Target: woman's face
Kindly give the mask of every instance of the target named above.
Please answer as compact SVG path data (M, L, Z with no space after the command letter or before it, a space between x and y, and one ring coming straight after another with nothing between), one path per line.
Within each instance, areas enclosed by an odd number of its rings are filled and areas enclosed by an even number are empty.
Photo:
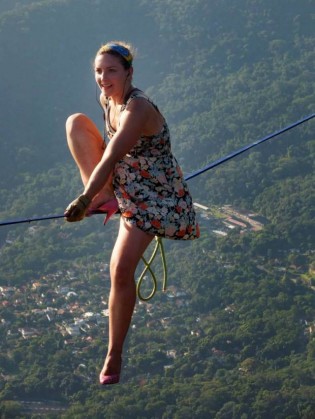
M96 82L100 88L103 95L111 98L119 102L123 102L124 95L131 82L131 69L125 69L121 63L119 58L110 54L104 53L96 56L94 65L95 77Z

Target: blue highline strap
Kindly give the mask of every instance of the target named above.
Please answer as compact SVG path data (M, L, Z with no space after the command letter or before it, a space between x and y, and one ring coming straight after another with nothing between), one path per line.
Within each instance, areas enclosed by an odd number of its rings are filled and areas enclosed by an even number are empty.
M9 220L1 222L0 221L0 226L12 225L15 224L28 223L36 221L48 220L61 218L65 218L64 214L59 214L61 215L54 215L38 217L29 218L21 219Z
M310 120L315 117L315 113L303 118L289 125L288 126L273 133L248 145L241 148L229 154L224 157L220 158L215 161L192 173L185 176L185 180L187 181L194 178L207 171L233 158L254 147L260 144L296 127ZM40 217L29 218L25 219L11 220L0 222L0 227L3 226L22 223L29 223L34 221L49 220L53 219L64 218L64 213L59 215L55 215Z
M186 176L184 180L189 180L227 161L258 145L279 135L294 128L299 125L315 117L315 113L312 114L293 123L284 128L277 131L265 137L239 149L229 154L222 158L220 158L208 165Z

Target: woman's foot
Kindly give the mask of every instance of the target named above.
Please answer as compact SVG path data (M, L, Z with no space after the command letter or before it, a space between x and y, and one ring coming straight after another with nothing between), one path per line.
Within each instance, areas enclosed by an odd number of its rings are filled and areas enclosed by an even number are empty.
M105 188L97 194L94 198L90 206L90 210L94 210L100 207L108 202L112 201L112 200L116 199L114 194L113 189L107 188L105 190Z
M120 378L121 362L122 362L120 353L115 355L107 355L104 365L99 377L100 383L100 384L104 385L109 384L115 384L119 382Z
M96 208L88 208L88 209L85 215L86 217L90 217L91 215L98 214L106 214L106 216L104 220L104 226L110 218L119 211L119 207L116 198L114 198Z
M120 379L120 375L119 374L109 375L104 375L100 374L100 384L103 385L110 385L119 383Z

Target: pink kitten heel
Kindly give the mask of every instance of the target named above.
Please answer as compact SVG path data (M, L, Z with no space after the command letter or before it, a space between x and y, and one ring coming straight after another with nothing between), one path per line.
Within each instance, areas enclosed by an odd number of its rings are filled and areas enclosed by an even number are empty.
M101 385L110 385L119 383L120 379L120 374L104 375L101 373L100 372L99 380Z
M89 217L95 214L106 214L106 216L104 220L104 225L108 222L111 217L119 211L118 203L116 199L114 198L109 201L96 208L89 208L86 214L86 217Z

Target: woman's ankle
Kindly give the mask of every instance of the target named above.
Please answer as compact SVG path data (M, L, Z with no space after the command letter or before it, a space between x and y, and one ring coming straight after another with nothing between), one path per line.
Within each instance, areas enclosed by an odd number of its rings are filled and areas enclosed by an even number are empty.
M107 375L118 374L120 373L121 369L122 358L121 351L112 351L107 353L102 371L103 375Z

